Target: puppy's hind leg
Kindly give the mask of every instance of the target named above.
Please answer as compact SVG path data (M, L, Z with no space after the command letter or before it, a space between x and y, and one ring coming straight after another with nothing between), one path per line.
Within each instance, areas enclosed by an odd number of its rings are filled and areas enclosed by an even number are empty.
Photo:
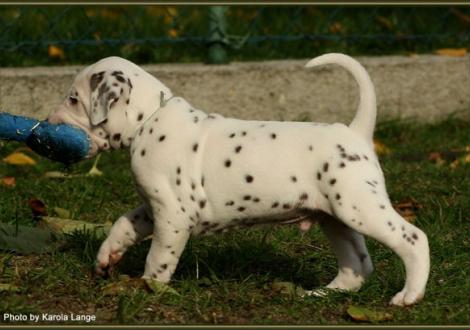
M376 181L368 181L360 182L358 177L354 183L349 182L348 184L334 187L339 190L333 192L330 202L335 215L348 226L360 233L372 237L392 249L403 260L406 271L406 280L403 289L392 298L391 304L403 306L416 303L423 298L430 268L430 262L428 242L425 233L401 217L393 208L386 193L384 184Z
M373 268L372 262L367 249L363 235L355 231L333 217L329 216L328 218L320 222L320 226L327 237L338 260L338 266L339 268L337 276L325 287L333 289L357 291L372 272Z

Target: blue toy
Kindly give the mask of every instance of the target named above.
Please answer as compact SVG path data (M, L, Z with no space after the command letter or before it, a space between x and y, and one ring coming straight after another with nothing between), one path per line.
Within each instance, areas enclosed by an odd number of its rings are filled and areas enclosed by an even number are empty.
M65 124L51 124L47 122L25 117L12 115L7 113L0 113L0 139L17 141L25 143L33 150L37 153L47 158L67 164L75 163L85 158L89 151L90 143L88 135L82 130L71 125Z

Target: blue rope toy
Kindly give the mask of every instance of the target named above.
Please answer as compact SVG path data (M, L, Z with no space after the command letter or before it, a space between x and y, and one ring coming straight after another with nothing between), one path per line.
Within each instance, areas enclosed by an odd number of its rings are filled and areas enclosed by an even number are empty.
M7 113L0 113L0 140L16 141L25 143L33 150L40 155L67 165L85 159L89 151L90 145L89 137L83 130L71 125L65 124L51 124L47 122L25 117L12 115Z

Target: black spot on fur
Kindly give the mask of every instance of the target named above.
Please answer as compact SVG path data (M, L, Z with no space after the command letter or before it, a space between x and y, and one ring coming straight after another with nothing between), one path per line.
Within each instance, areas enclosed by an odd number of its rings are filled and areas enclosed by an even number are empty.
M417 234L415 233L413 233L412 236L413 239L417 240L418 238Z
M234 201L228 201L228 203L227 201L225 205L228 206L233 206L234 205Z
M271 135L270 135L272 139L276 139L277 135L275 133L271 133Z
M340 195L338 192L335 196L335 199L338 200L342 197Z
M308 147L309 151L313 151L313 146L312 145L308 145L310 146Z
M149 134L152 134L153 132L153 128L150 128L149 130Z
M195 123L198 123L199 121L199 117L195 116L193 119L194 124Z
M279 203L278 202L274 202L271 207L274 208L278 207L279 205Z
M225 167L230 167L231 166L231 162L228 158L224 163Z
M197 152L198 148L198 143L195 143L193 146L192 150L195 152Z
M344 168L345 167L345 163L343 162L342 161L339 165L340 168Z
M329 165L327 162L325 163L324 163L323 167L323 171L326 172L328 171Z
M241 206L240 208L239 206L237 210L241 212L243 212L245 209L245 207Z
M249 175L246 175L245 178L246 182L249 183L253 182L254 179L253 176Z
M303 200L307 200L308 198L308 194L304 192L304 193L301 194L299 198L299 199L303 201Z
M159 142L161 142L165 140L166 136L165 135L161 135L159 138Z
M242 147L243 146L238 145L235 149L235 152L238 153L241 151Z
M379 206L381 209L385 209L385 205L381 205Z
M260 200L258 197L254 197L256 198L253 198L253 202L257 203L261 201Z
M181 183L181 181L178 177L176 180L176 184L179 186Z
M295 183L296 181L297 183L297 178L295 176L291 176L291 181Z
M176 173L179 174L181 173L181 168L178 166L176 170Z
M235 133L231 133L229 136L229 138L231 138L235 137L236 134Z
M282 208L283 206L283 209L290 209L291 208L290 204L286 203L287 204L283 204Z
M200 208L203 209L204 208L206 204L206 200L200 200L199 203Z
M243 198L243 200L251 200L251 196L249 195L245 195Z
M146 150L144 149L142 149L141 154L142 157L145 156L146 152Z
M320 180L321 180L321 176L322 177L320 172L317 172L317 179Z
M334 178L329 181L330 185L334 185L335 184L337 180Z
M138 118L137 116L137 121L141 121L143 118L143 113L139 113Z

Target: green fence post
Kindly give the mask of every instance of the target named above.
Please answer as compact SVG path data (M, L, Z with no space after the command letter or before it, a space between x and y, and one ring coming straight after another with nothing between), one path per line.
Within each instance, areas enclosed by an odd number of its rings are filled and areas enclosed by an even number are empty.
M228 63L228 59L226 46L226 26L227 24L225 14L228 8L224 6L209 6L209 35L208 42L209 40L208 51L208 62L212 64L219 64Z

